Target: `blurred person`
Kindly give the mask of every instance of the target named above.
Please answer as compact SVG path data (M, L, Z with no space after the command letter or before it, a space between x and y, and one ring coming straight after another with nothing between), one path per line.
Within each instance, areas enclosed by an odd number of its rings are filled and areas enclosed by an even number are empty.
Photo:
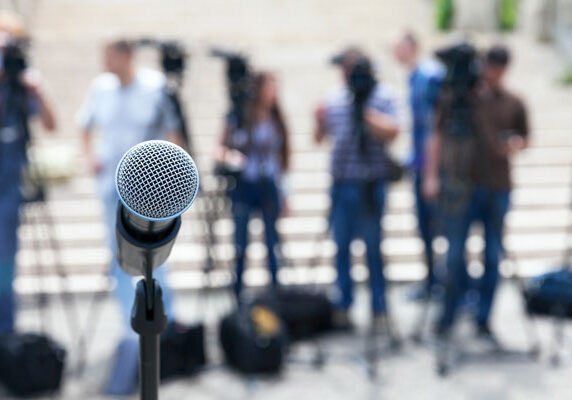
M96 189L103 206L104 220L107 230L108 245L112 255L112 264L111 273L116 282L115 293L120 304L127 333L131 332L130 318L134 297L133 278L121 269L117 261L116 226L116 216L118 201L115 186L115 176L116 168L123 154L134 145L147 140L164 139L180 143L179 123L165 92L165 77L161 72L146 68L139 68L135 66L134 42L122 37L114 37L107 40L103 47L103 63L106 71L94 79L86 99L78 115L78 121L82 131L84 153L97 182ZM166 312L169 319L173 318L171 291L165 281L166 267L156 269L154 277L161 283Z
M475 125L468 179L471 185L466 205L447 221L447 236L449 243L447 258L448 281L443 311L437 330L439 335L448 335L453 324L463 290L467 286L462 282L466 273L465 251L465 245L470 227L474 221L480 221L484 226L484 273L478 284L479 301L476 312L477 336L497 344L496 339L490 327L490 316L498 280L498 265L504 249L502 243L505 216L510 205L511 176L510 161L513 156L527 147L529 132L526 109L522 101L505 87L504 78L510 62L510 51L503 46L493 46L486 52L481 81L471 95L471 117ZM427 198L434 199L443 189L443 184L440 180L439 171L444 161L454 149L444 135L449 111L446 103L440 105L439 115L436 120L436 134L432 136L428 149L429 164L423 190Z
M382 239L381 220L385 205L388 170L387 145L396 138L399 132L396 104L393 94L385 84L376 83L370 62L360 49L351 46L339 58L345 86L330 93L316 112L316 128L314 138L320 144L327 136L333 143L331 162L331 172L333 180L331 191L331 225L337 249L336 259L338 298L335 324L341 328L351 326L348 312L353 300L353 284L350 272L351 268L350 243L359 236L365 240L371 292L371 304L374 316L374 327L386 320L387 309L383 271L383 262L380 249ZM365 98L361 109L356 109L357 95L354 84L358 84L364 78L356 75L358 66L370 75L371 87ZM361 126L357 126L357 121L361 121Z
M289 133L279 101L278 88L275 76L268 72L259 72L254 75L252 95L246 108L244 128L238 128L236 116L231 115L227 118L215 157L217 161L236 171L236 185L231 194L233 219L235 224L236 279L234 287L236 296L239 300L243 285L242 277L245 265L246 251L248 243L248 224L251 214L257 211L261 213L264 224L268 266L273 288L278 285L278 271L279 239L275 224L284 209L283 193L281 185L284 173L288 170L290 157Z
M28 163L27 148L31 138L30 122L38 118L45 131L54 131L56 127L55 117L50 104L46 97L41 77L38 71L27 68L21 71L11 69L11 58L7 51L25 51L22 47L27 39L26 26L20 16L7 12L0 12L0 57L3 61L0 71L0 334L13 333L15 323L15 296L13 287L16 265L16 257L18 241L17 234L19 223L19 211L24 199L21 192L22 174ZM16 72L16 76L11 76Z
M436 213L435 204L427 199L422 195L423 179L425 165L426 141L432 130L435 111L445 70L441 64L431 59L422 60L419 56L420 49L417 37L412 32L405 32L394 46L394 55L398 62L409 70L409 104L411 111L411 117L412 125L411 130L413 147L411 156L407 166L413 174L417 221L418 229L424 244L425 254L425 262L427 266L427 278L423 285L412 293L412 298L423 298L427 297L436 281L434 273L434 257L432 244L436 231Z

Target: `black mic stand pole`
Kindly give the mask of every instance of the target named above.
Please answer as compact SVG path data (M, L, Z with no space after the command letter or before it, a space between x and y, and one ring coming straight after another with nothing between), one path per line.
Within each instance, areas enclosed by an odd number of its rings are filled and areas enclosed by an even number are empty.
M160 380L160 334L166 329L167 321L162 296L162 290L158 282L153 279L152 272L151 252L148 250L146 259L145 274L144 278L137 283L134 302L131 319L131 324L134 331L139 334L140 340L140 400L159 400L158 391Z

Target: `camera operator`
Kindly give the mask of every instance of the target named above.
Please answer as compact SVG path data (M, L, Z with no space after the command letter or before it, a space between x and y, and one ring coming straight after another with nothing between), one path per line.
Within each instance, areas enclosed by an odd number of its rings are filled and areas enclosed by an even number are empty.
M340 296L334 321L338 327L348 327L350 323L348 311L353 301L352 279L350 273L351 264L350 243L356 237L362 237L366 243L372 306L375 327L384 322L387 309L386 305L382 259L380 249L382 235L380 223L385 204L388 160L385 147L398 135L399 130L395 100L389 89L375 81L371 64L361 50L353 47L346 50L339 59L341 66L345 87L333 92L317 110L315 140L319 144L327 135L333 141L331 164L331 173L333 177L331 215L333 234L337 249L336 259L337 281Z
M134 295L132 277L123 271L118 264L116 257L115 223L118 199L115 188L115 173L117 165L124 153L133 146L143 141L155 139L167 139L182 145L182 136L179 132L179 122L172 109L172 104L167 98L165 90L165 77L161 72L145 68L135 68L135 42L122 37L109 38L103 47L103 61L106 72L98 76L93 82L84 104L78 115L78 121L82 131L84 150L89 166L97 181L97 190L103 205L104 219L107 229L108 244L112 255L112 274L116 281L115 292L121 306L127 332L131 332L130 318ZM167 316L172 319L171 293L165 281L166 268L157 268L155 276L161 283ZM98 145L95 147L95 130L99 135Z
M279 101L277 80L270 72L258 72L252 78L252 88L244 107L244 115L237 115L233 112L228 116L215 157L218 163L235 172L236 185L231 194L233 219L235 224L236 278L234 289L236 296L240 299L248 238L248 224L251 214L256 211L261 212L265 228L265 240L267 248L267 260L273 286L277 286L278 261L277 256L279 240L276 228L276 223L283 209L283 198L280 187L284 172L288 170L290 157L289 134Z
M23 197L21 193L22 173L27 164L27 148L31 135L29 123L36 116L47 131L55 131L55 119L50 105L45 97L39 73L27 68L23 45L27 38L25 26L20 17L3 11L0 15L0 48L2 63L0 74L0 274L0 333L12 333L14 329L15 315L15 297L13 289L17 247L17 232L19 224L19 209L23 202Z
M426 298L430 293L433 286L436 282L433 265L434 259L432 243L435 236L436 224L436 214L435 205L430 202L422 195L423 179L423 170L425 166L425 151L427 138L430 134L433 124L434 116L444 74L443 66L432 60L419 60L419 44L415 34L406 31L394 46L394 57L409 70L409 103L411 110L413 149L408 165L413 175L417 219L419 232L423 241L425 250L425 260L427 267L427 278L420 288L415 290L412 294L412 299Z
M498 278L498 264L503 251L502 240L505 216L509 208L509 198L511 186L510 173L510 158L528 145L528 129L526 109L521 101L504 87L503 80L510 61L509 51L503 46L494 46L486 54L481 81L469 92L470 116L473 126L471 139L466 142L465 151L455 146L455 139L450 134L454 112L451 101L443 100L436 122L436 134L432 136L429 148L429 165L423 191L428 198L442 197L451 191L446 182L441 180L444 170L453 168L462 169L467 167L465 179L469 182L462 207L445 210L447 237L449 241L447 260L448 280L443 314L438 326L438 334L447 335L454 321L457 308L467 286L466 278L465 244L471 224L477 220L483 222L485 243L484 260L484 274L478 283L479 300L476 318L478 336L496 344L495 338L490 328L489 320ZM456 153L463 153L464 165L451 163Z

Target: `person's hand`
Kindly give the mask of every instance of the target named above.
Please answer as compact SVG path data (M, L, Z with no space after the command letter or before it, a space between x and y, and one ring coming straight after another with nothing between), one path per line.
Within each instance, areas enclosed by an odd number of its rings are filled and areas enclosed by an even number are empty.
M320 104L316 109L314 113L315 119L319 125L324 124L326 117L326 108L324 104Z
M291 212L290 205L289 207L289 202L286 198L282 200L280 216L282 217L286 217L290 216Z
M20 77L20 80L22 84L29 92L31 94L38 97L41 96L42 91L43 79L41 74L38 70L34 69L27 69L23 71Z
M246 164L247 160L246 155L238 150L234 149L229 149L224 152L224 156L223 161L226 166L232 169L237 170L242 170Z
M367 127L369 132L380 140L388 142L394 140L399 131L398 127L394 119L389 115L372 108L367 108L364 112L363 116L365 124Z
M507 140L504 150L506 157L510 157L523 150L526 146L526 140L522 136L514 134L510 136Z
M423 196L428 200L436 200L439 194L440 190L440 182L438 177L432 176L427 176L423 181L422 192Z

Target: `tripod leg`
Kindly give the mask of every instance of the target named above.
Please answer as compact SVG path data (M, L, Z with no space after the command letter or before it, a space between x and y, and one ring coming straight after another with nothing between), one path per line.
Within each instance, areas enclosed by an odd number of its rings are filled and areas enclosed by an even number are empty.
M550 359L551 364L555 367L559 366L561 363L561 349L563 344L564 338L564 318L560 316L556 316L554 322L554 330L553 335L554 333L553 348L552 353Z
M40 226L41 222L37 214L36 205L33 203L28 203L24 211L24 221L30 229L31 234L33 232L31 241L34 255L34 262L35 266L34 271L38 283L37 288L38 292L37 297L37 305L39 314L40 326L40 331L45 333L49 330L48 325L47 294L44 283L44 274L45 270L42 258L42 251Z
M44 236L47 238L48 244L53 256L53 264L56 274L59 278L60 286L59 295L66 318L71 340L80 333L80 321L78 307L69 287L68 275L63 266L61 260L61 253L59 244L56 236L55 223L49 210L45 203L41 203L42 213L43 218ZM78 371L81 371L85 362L85 354L86 348L83 335L79 335L77 344L78 352Z

